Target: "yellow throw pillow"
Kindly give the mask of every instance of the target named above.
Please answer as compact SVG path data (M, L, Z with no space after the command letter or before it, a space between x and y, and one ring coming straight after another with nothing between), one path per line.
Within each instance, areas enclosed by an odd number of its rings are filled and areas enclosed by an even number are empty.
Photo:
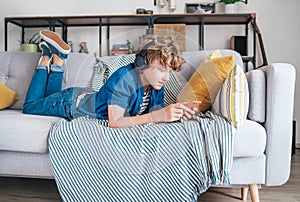
M220 52L216 51L209 56L200 65L193 74L190 79L182 90L177 97L177 102L194 101L192 100L203 101L199 108L200 111L203 112L207 111L210 107L216 96L220 88L227 77L229 73L233 68L235 64L234 60L234 56L226 56L222 57Z
M0 82L0 110L1 110L10 106L19 99L19 98L16 92L8 88L4 83Z
M213 51L208 57L208 59L212 59L216 58L221 57L223 56L218 48L217 50Z

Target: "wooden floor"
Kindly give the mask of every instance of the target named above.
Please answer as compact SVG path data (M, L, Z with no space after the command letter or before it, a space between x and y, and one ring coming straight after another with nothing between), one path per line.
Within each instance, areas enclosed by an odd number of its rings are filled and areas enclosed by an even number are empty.
M61 201L59 194L57 190L55 182L52 180L30 179L16 178L0 178L0 202L56 202ZM298 149L292 159L291 174L290 178L287 183L281 186L277 187L268 187L264 186L259 190L261 202L300 202L300 150ZM211 202L241 202L240 198L240 189L228 188L218 188L212 187L205 193L198 198L198 202L202 201ZM249 195L247 201L251 201Z

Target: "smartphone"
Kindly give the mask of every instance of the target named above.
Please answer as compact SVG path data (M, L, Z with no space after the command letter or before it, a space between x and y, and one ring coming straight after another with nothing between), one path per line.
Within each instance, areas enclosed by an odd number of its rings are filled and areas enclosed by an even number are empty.
M191 109L193 109L195 107L199 107L202 102L200 101L192 101L187 103L184 105Z

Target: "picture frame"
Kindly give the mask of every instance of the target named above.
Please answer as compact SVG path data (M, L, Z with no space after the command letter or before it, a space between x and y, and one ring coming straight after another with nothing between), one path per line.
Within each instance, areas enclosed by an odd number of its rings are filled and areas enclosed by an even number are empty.
M185 6L185 12L188 13L214 13L215 11L215 3L186 3Z

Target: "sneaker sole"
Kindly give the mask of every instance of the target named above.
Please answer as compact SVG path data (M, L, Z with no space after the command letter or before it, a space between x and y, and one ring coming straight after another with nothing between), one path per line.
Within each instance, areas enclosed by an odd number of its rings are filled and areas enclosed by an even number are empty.
M58 50L62 53L65 54L69 54L71 50L70 46L62 40L60 36L54 32L46 30L42 30L41 32L40 30L40 35L42 39L43 39L52 45Z

